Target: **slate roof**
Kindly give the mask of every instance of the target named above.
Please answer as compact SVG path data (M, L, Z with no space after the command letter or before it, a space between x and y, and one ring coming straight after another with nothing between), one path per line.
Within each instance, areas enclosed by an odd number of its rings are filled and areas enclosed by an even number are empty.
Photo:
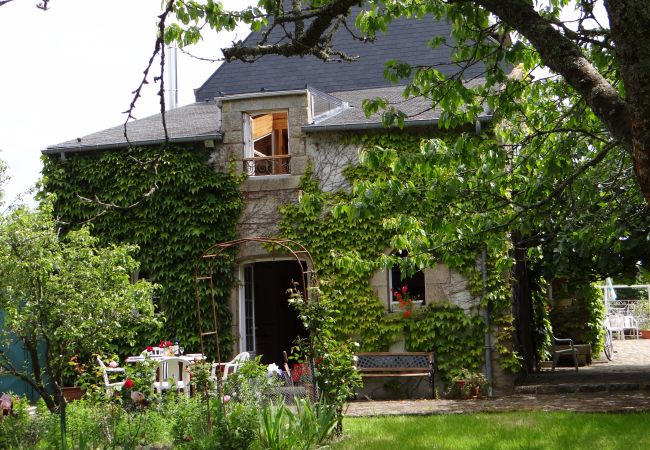
M301 127L306 131L319 131L343 129L368 128L372 126L381 126L381 112L366 117L362 108L363 99L371 99L377 97L387 99L389 104L407 114L406 126L430 125L438 119L442 111L440 107L432 108L432 102L422 97L411 97L405 100L403 96L404 86L390 86L378 88L338 92L329 94L349 104L348 108L343 109L337 114L320 121ZM471 81L467 86L472 86L481 83L480 79ZM483 118L488 119L490 115L486 112Z
M187 142L221 138L221 134L217 129L217 102L211 101L187 105L166 112L167 131L171 142ZM82 151L124 147L128 145L124 135L124 126L122 124L114 127L72 140L47 147L42 153L58 153L62 151ZM127 127L130 143L137 145L152 145L164 142L164 132L160 113L136 121L130 122Z
M403 86L392 85L384 77L385 61L394 59L416 65L434 65L447 74L457 73L458 67L453 64L441 64L449 60L449 49L442 46L436 49L429 48L426 42L435 36L450 36L450 26L445 22L429 17L416 20L400 18L389 24L385 34L379 34L374 43L364 43L354 39L342 26L334 39L334 48L344 51L349 55L359 55L359 60L352 62L326 62L311 56L301 58L272 55L264 56L252 64L240 62L223 63L195 93L197 103L166 111L168 133L172 142L187 142L222 138L217 126L217 107L213 98L239 94L300 90L310 87L332 95L348 103L350 107L314 124L304 124L303 129L307 131L374 126L381 125L380 113L366 119L361 107L364 98L385 97L409 115L418 114L407 121L407 125L429 124L439 116L440 111L433 108L424 98L413 98L405 101L402 97ZM98 150L128 146L122 124L112 128L48 147L42 153L51 153ZM128 124L129 141L137 145L153 145L165 142L160 113ZM481 66L475 66L465 72L466 78L473 79L480 76ZM250 44L258 40L261 33L251 33L245 41ZM350 17L356 17L360 10L357 6ZM278 30L272 32L270 38L281 34Z
M392 59L407 62L413 65L436 65L450 60L450 50L443 45L435 49L428 48L427 41L438 35L450 37L450 27L446 22L437 20L432 17L416 20L400 18L389 24L385 34L378 34L375 43L365 43L355 40L342 26L333 39L334 48L345 51L349 55L359 55L359 60L352 62L325 62L312 56L288 58L276 55L265 55L251 64L238 61L222 64L202 86L195 91L196 101L202 101L225 95L258 92L262 90L269 91L300 89L310 86L328 93L381 87L391 85L384 77L385 61ZM458 72L458 66L449 64L438 68L449 75ZM470 69L465 73L468 79L480 75L481 67L477 66ZM245 40L246 44L251 45L259 40L261 33L251 33ZM278 29L271 32L269 43L280 37L282 31ZM357 6L350 18L356 17L360 10Z

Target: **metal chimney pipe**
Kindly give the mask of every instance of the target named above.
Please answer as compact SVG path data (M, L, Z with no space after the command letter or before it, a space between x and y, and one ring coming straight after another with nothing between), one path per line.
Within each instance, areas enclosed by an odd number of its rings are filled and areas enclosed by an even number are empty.
M175 109L178 105L178 90L177 67L177 48L176 44L168 45L168 61L167 66L168 86L167 90L168 94L168 110Z

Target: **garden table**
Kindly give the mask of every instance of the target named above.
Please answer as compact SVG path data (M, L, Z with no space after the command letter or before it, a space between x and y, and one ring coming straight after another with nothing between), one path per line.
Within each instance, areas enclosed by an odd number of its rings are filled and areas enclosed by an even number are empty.
M143 362L146 359L144 358L161 363L168 359L174 358L178 358L179 362L179 369L182 370L183 362L190 364L200 361L205 360L206 356L202 354L188 354L181 356L173 356L153 355L145 357L141 355L135 356L131 356L126 358L125 362L131 364L135 364ZM160 372L161 366L159 366L156 372L155 382L160 382L162 377ZM193 393L192 385L190 385L190 393Z

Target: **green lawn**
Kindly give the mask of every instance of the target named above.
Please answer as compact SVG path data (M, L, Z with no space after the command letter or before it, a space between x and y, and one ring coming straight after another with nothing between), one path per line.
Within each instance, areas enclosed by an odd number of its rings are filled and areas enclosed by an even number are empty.
M427 449L564 449L572 450L583 449L597 450L624 449L650 449L650 413L608 414L541 412L521 413L506 413L423 416L402 416L367 418L345 418L344 423L344 438L330 447L336 450L351 449L394 450Z

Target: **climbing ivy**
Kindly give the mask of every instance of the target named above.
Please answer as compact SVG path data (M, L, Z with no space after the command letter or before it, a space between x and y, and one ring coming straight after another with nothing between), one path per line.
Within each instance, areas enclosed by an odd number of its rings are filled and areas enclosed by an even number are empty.
M487 268L488 277L485 281L476 266L484 242L466 240L439 252L419 251L411 245L419 237L400 234L401 221L417 221L419 226L434 233L435 212L419 207L412 197L403 200L413 207L408 218L383 204L376 208L359 205L341 210L339 205L349 205L357 195L365 190L368 182L387 178L385 171L368 163L349 167L345 172L351 190L332 193L322 192L310 171L304 176L301 183L302 195L299 205L285 205L281 211L280 234L299 241L309 248L318 265L322 295L335 298L337 306L335 326L339 336L358 339L364 351L387 350L389 345L403 335L408 351L436 351L438 371L446 381L462 367L478 370L483 360L483 334L486 328L482 319L475 310L467 314L460 308L443 302L430 305L407 320L395 315L388 315L370 285L370 278L378 269L387 268L396 263L405 265L404 272L410 272L442 262L467 277L471 294L483 299L480 306L488 307L491 313L492 332L498 337L497 348L502 366L516 372L520 366L519 356L507 345L513 332L509 288L506 278L510 263L508 242L503 238L488 249ZM344 142L363 146L367 151L365 158L371 158L385 148L397 149L403 159L420 151L422 136L417 134L381 132L370 134L344 136ZM409 258L394 258L384 253L389 248L409 249ZM403 182L408 185L418 173L403 174ZM441 138L452 142L457 134L441 133ZM396 186L394 195L407 195Z
M415 313L412 319L404 320L406 344L407 349L411 351L434 351L437 371L442 374L446 383L463 368L473 371L480 371L482 362L484 360L483 349L484 334L486 327L481 317L476 315L468 315L460 307L449 304L430 305Z
M232 174L215 172L208 164L209 153L205 150L187 147L172 146L163 150L159 147L139 147L130 151L122 150L86 153L69 153L64 160L54 157L43 157L43 191L56 193L55 213L72 230L85 223L92 223L92 233L104 243L126 242L139 245L137 257L141 264L140 275L162 286L156 304L167 320L162 331L150 331L141 337L143 347L157 343L162 339L179 339L188 351L197 351L199 346L196 312L194 271L197 259L209 245L233 239L242 204L239 178ZM231 259L218 263L213 277L218 308L221 354L228 355L232 349L231 316L226 300L231 290L234 273ZM201 312L205 329L210 329L209 295L202 295ZM213 341L208 341L205 346L207 351L214 349ZM136 205L128 208L121 208L116 205Z

